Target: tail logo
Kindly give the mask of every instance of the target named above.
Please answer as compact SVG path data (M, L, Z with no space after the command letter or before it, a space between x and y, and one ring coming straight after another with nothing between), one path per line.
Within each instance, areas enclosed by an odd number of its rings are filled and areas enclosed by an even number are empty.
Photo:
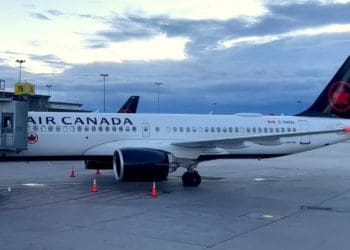
M337 81L339 82L334 82L330 87L328 91L328 97L330 105L331 106L333 110L339 113L344 113L350 110L350 84L344 81Z

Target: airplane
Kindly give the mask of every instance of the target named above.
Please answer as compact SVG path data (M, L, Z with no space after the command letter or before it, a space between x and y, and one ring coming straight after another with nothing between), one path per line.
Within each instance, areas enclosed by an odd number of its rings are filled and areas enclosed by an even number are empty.
M136 113L137 111L138 104L139 100L139 96L130 96L128 99L118 111L117 113ZM103 163L97 162L97 166L96 164L95 166L96 162L92 160L84 160L85 166L89 166L88 170L89 169L98 169L103 169L105 168ZM96 167L91 167L94 166Z
M195 187L201 183L201 178L196 169L200 162L217 159L254 158L258 159L283 156L319 148L345 141L350 139L350 58L349 56L323 91L311 106L302 113L292 116L277 116L243 113L232 115L154 114L81 113L28 112L28 149L17 153L5 153L0 160L6 161L13 160L84 160L87 169L99 168L112 169L117 181L155 181L166 180L169 173L180 167L188 169L182 176L183 185Z
M117 113L136 113L137 111L139 99L139 96L130 96L129 98L124 104L118 111Z

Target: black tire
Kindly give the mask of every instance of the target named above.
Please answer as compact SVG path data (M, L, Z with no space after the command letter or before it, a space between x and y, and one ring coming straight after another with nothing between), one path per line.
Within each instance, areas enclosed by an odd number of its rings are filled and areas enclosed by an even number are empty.
M197 171L193 171L195 172L185 172L182 177L183 186L186 187L198 187L201 182L201 178Z
M193 175L189 172L185 172L182 177L183 186L187 187L191 186L191 181L192 177L190 176Z
M201 182L201 178L197 171L194 171L193 174L192 179L192 183L194 187L198 187L199 186Z

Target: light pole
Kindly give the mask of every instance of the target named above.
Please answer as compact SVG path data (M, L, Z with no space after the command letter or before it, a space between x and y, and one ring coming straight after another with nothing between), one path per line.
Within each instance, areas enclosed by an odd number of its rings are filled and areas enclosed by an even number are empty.
M216 107L217 103L215 102L213 102L213 111L212 111L214 115L216 111Z
M48 94L51 98L50 92L50 88L51 90L52 85L48 85L50 84L46 85L46 86L48 89Z
M161 84L162 86L162 83L160 82L156 82L155 85L157 85L157 113L159 113L159 90Z
M5 80L1 79L0 80L0 90L4 90L5 92Z
M23 62L24 64L25 60L20 59L22 60L18 59L17 58L16 62L19 63L19 83L21 83L21 69L22 67L21 66Z
M105 85L106 77L110 76L107 74L100 74L101 77L102 75L104 82L104 100L103 111L105 114L105 89L106 91Z

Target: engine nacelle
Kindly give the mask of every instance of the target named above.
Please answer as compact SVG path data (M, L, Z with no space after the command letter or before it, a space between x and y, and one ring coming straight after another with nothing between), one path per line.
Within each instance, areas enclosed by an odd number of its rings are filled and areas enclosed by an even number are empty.
M87 169L98 169L103 170L103 169L107 170L109 169L113 169L113 158L111 157L105 157L100 159L86 160L84 162L86 170Z
M172 155L164 151L154 149L142 148L125 148L123 149L119 149L114 153L113 160L113 168L115 176L117 180L128 181L159 181L167 179L168 174L170 166L174 163Z

